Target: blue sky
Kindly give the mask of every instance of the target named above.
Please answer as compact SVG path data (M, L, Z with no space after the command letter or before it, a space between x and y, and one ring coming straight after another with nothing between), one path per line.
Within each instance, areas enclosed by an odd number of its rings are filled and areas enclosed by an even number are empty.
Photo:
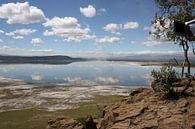
M176 53L182 49L176 44L153 40L148 33L152 29L151 25L151 21L157 10L153 0L149 0L145 1L141 0L27 0L29 1L21 0L0 0L0 54L21 55L52 55L60 54L74 56L103 56L106 54L119 54L160 53Z

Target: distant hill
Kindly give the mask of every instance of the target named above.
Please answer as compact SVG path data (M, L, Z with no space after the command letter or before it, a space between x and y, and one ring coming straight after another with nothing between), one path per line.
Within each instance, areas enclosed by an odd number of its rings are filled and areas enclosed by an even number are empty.
M107 60L112 61L168 61L177 59L175 60L179 61L183 61L183 55L170 55L168 54L160 55L146 54L148 55L143 54L143 55L141 54L139 55L132 55L119 57L115 56L116 57L111 57L107 58ZM189 59L194 61L195 59L193 56L190 56Z
M18 56L4 55L0 55L0 64L22 64L26 63L33 64L66 64L74 62L83 61L103 60L112 61L128 61L152 62L168 62L173 61L174 63L176 59L178 62L182 62L183 61L183 57L180 55L173 55L175 56L169 55L155 55L149 54L147 55L134 55L122 56L118 56L99 58L75 58L67 56L60 55L50 56ZM189 57L191 63L195 64L195 60L194 57Z
M40 64L66 64L71 63L77 61L84 61L84 59L80 58L74 58L67 56L55 55L57 56L2 56L1 54L0 59L0 64L7 64L16 63L20 64L25 63Z

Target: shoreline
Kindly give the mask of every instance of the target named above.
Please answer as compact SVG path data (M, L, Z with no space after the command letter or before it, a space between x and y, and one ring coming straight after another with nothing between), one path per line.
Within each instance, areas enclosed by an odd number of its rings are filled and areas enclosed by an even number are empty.
M69 109L73 109L78 107L80 103L93 101L96 96L108 96L113 95L124 96L128 96L130 91L131 90L137 88L144 87L142 86L134 86L130 87L124 86L110 86L106 85L88 86L67 86L56 84L46 84L48 83L41 84L31 83L23 81L16 79L4 78L0 78L0 112L4 112L12 110L20 110L34 108L40 109L48 111L53 111Z

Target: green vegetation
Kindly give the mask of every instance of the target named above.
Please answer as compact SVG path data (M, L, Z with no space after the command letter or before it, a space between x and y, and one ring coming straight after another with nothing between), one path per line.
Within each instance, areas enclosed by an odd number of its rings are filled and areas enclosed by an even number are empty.
M114 96L96 96L94 99L94 101L82 103L80 103L80 105L78 108L74 109L60 110L51 112L42 110L34 109L28 109L24 110L12 111L4 112L0 113L0 129L43 129L46 127L47 123L48 120L54 118L58 116L68 116L76 119L80 121L88 115L92 115L93 118L98 118L102 116L102 112L103 108L105 105L114 103L121 100L124 97L120 96L112 95Z
M161 94L163 98L169 98L174 97L175 94L174 91L173 83L179 80L179 75L176 71L172 66L163 66L160 70L160 71L153 70L151 73L152 78L153 76L153 81L151 87L152 85L153 90L160 93Z
M155 0L155 2L157 6L159 9L156 14L152 22L154 28L150 33L152 37L158 39L162 40L166 40L173 41L181 46L183 46L182 47L184 54L184 59L182 65L182 77L184 74L184 67L187 66L187 75L190 75L190 68L191 66L190 61L188 56L189 49L191 45L189 44L192 44L192 47L194 42L189 42L195 40L187 33L184 35L179 35L174 32L174 21L178 21L184 23L194 19L195 18L194 11L195 5L195 1L193 0Z

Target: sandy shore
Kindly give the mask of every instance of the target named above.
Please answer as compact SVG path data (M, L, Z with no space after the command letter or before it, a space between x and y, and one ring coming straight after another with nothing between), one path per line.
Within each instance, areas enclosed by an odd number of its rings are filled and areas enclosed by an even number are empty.
M93 101L93 97L100 95L121 95L125 96L129 94L129 90L133 88L134 87L116 86L102 86L104 85L98 86L81 86L83 87L75 86L65 86L62 84L42 84L30 83L19 80L6 78L0 78L0 112L8 111L13 110L19 110L23 109L32 108L44 109L49 111L53 111L57 110L74 108L78 107L78 103L85 102Z

